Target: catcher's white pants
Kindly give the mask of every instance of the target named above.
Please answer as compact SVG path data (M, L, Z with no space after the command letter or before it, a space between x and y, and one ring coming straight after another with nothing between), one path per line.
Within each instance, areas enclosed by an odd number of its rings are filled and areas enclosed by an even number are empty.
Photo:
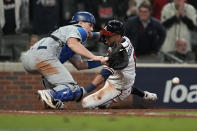
M104 87L96 92L86 97L82 100L82 104L83 108L88 108L92 109L93 108L106 107L106 108L110 106L111 104L115 102L115 103L119 101L123 100L130 95L131 89L132 88L124 89L125 90L116 89L113 84L108 81L106 81Z

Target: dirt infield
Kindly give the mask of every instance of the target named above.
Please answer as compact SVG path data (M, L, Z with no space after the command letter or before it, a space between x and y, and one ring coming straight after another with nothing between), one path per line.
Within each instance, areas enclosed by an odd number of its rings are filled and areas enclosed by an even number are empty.
M0 110L0 114L10 114L29 115L94 115L99 116L97 115L106 116L130 116L149 117L162 117L179 118L197 118L197 109L101 109L96 110L94 109L91 110L87 109L81 110L83 109L72 109L74 110L69 109L65 109L63 110L31 110L27 111L7 110Z
M143 109L138 108L130 103L132 103L132 101L133 97L131 96L124 101L122 101L118 103L113 104L110 108L111 109L82 109L80 101L79 103L73 102L67 102L66 105L65 109L61 110L49 109L44 109L44 106L42 102L38 101L36 102L39 103L39 108L25 109L18 109L12 108L4 109L0 109L0 114L10 114L29 115L74 115L78 115L105 116L130 116L149 117L160 117L179 118L197 118L197 109L171 109L151 108L152 107L144 109L144 107L142 107Z

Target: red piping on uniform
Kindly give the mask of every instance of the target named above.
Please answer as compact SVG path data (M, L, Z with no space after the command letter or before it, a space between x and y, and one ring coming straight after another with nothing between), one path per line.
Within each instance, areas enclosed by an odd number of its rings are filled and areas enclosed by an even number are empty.
M114 74L114 70L108 67L109 66L104 66L103 68L110 71L113 75Z
M103 29L99 32L105 36L113 36L118 34L114 33L108 31L104 29Z

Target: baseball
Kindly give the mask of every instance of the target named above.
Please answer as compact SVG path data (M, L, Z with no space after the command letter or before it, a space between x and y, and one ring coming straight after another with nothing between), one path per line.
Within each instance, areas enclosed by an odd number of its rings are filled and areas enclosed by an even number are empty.
M109 57L104 57L105 61L108 61L109 59Z
M172 83L175 84L179 84L180 83L180 79L178 77L174 77L172 80Z

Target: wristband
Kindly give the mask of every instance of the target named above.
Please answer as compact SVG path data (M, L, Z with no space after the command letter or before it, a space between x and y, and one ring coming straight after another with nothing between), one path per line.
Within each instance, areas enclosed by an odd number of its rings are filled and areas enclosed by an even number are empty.
M102 65L100 61L87 61L88 63L88 69L96 68L97 67Z
M85 93L88 93L94 90L95 88L96 90L96 86L95 85L91 83L92 84L90 84L83 89L85 89Z
M105 80L112 74L112 72L106 69L102 69L100 73L103 77Z

